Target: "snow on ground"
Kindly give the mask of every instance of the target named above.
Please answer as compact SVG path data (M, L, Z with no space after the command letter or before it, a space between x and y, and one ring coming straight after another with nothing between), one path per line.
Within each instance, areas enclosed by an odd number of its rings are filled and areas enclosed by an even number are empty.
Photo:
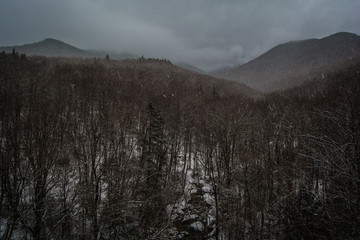
M205 193L209 193L213 190L212 189L209 184L205 184L207 185L203 184L205 185L203 186L201 190L203 190L201 191Z
M204 231L205 228L202 222L198 221L197 221L193 223L189 226L196 231L202 231L200 232Z
M216 213L215 200L211 183L210 184L210 179L205 178L202 173L200 176L194 174L194 170L188 169L186 172L186 180L184 188L184 195L174 204L167 205L167 213L173 223L176 223L188 230L187 234L191 234L191 231L202 233L206 229L211 232L205 234L211 239L215 234ZM182 227L178 228L179 234Z
M183 219L183 223L184 222L191 220L195 220L200 218L200 216L196 214L186 214Z
M215 205L215 201L214 197L209 194L211 193L205 193L203 196L204 201L208 204L212 206Z

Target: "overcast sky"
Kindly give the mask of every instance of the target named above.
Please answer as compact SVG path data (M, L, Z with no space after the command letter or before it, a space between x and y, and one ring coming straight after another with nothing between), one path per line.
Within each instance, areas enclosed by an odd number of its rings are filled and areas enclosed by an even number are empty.
M206 70L222 67L241 64L263 53L278 44L293 40L298 40L310 38L321 38L342 31L346 31L360 34L360 0L211 0L0 0L0 46L5 46L36 42L48 38L55 38L84 49L101 49L119 52L126 52L149 57L156 57L167 58L174 62L186 62Z

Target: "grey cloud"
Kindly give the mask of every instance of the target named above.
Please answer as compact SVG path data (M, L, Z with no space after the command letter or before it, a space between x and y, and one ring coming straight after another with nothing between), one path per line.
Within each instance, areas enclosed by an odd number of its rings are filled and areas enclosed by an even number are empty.
M0 45L8 45L39 41L47 37L53 37L70 43L82 48L97 48L139 54L143 54L147 57L162 57L169 58L173 61L180 61L190 63L206 70L240 64L253 58L279 43L294 40L326 36L339 31L349 31L359 34L360 10L360 0L337 1L317 0L275 0L271 1L257 0L250 1L240 0L229 0L225 1L211 0L155 0L151 1L143 0L106 0L102 1L92 0L64 0L60 1L52 0L1 0L0 5Z

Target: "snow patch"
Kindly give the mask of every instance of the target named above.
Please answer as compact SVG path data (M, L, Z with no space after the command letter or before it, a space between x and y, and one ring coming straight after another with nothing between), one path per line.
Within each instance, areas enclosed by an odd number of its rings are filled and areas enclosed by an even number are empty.
M201 221L197 221L193 223L189 226L196 231L204 231L205 227L204 227L203 223L199 222Z
M203 196L204 201L208 204L210 205L214 205L215 203L214 197L212 197L209 193L205 193Z
M202 192L206 193L210 193L211 192L211 188L210 185L204 185L202 188Z
M188 214L184 216L183 221L184 222L190 220L195 220L200 218L200 216L196 214Z
M208 215L207 221L207 225L210 226L213 224L215 224L216 220L216 218L214 216L210 215Z

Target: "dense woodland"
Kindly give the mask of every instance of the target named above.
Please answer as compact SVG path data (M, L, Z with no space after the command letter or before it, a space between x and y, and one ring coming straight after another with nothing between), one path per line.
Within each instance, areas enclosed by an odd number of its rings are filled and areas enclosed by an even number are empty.
M356 62L340 70L325 74L298 87L281 92L263 95L237 83L213 78L176 67L166 60L144 59L117 61L106 59L75 59L28 57L14 53L0 55L0 159L1 163L0 210L0 239L224 239L360 239L360 63Z

